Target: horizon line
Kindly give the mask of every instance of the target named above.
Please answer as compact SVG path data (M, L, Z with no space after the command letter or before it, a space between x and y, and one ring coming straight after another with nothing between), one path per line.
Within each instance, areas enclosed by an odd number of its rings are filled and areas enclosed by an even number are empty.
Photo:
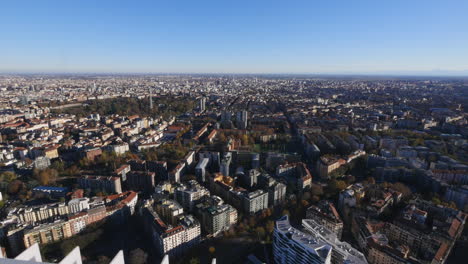
M222 72L167 72L147 71L149 72L141 71L137 72L125 71L0 71L0 75L260 75L274 75L307 76L358 76L381 77L459 77L468 78L468 70L454 71L435 70L431 71L410 71L394 72L390 71L374 72L319 72L315 73L299 72Z

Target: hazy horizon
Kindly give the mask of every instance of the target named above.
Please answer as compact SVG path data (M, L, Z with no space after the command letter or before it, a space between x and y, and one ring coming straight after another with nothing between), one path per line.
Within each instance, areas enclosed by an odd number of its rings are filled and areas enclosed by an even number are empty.
M468 70L464 71L451 71L436 70L432 71L416 71L400 72L396 71L382 72L306 72L156 72L122 71L118 72L106 71L44 71L0 71L0 75L245 75L260 76L264 75L305 76L323 76L338 77L342 76L357 77L405 77L432 77L436 78L441 77L455 77L468 78Z

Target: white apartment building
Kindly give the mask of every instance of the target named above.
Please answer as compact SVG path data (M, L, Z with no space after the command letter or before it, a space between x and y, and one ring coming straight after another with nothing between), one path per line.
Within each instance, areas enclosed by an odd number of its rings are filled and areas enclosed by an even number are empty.
M299 231L291 226L287 214L275 222L276 224L273 239L273 249L274 263L284 263L307 264L331 264L332 247L328 244L306 233Z

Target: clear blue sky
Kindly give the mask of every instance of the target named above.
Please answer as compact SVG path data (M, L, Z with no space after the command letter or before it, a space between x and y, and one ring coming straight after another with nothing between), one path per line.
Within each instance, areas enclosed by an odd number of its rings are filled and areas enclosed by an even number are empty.
M329 0L282 1L268 0L219 0L215 1L193 0L186 1L170 0L165 1L71 0L50 1L44 0L15 0L0 2L0 72L18 71L29 72L209 72L258 73L358 73L435 72L468 73L468 0L374 0L370 1L350 0L337 1Z

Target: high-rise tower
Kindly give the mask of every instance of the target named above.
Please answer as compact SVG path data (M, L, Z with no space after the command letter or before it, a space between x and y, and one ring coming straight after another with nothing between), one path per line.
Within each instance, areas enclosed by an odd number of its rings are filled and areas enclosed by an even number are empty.
M205 111L206 103L206 99L205 97L201 97L199 100L199 108L200 112L201 112Z
M151 111L153 108L152 92L152 87L150 87L149 90L149 105Z

